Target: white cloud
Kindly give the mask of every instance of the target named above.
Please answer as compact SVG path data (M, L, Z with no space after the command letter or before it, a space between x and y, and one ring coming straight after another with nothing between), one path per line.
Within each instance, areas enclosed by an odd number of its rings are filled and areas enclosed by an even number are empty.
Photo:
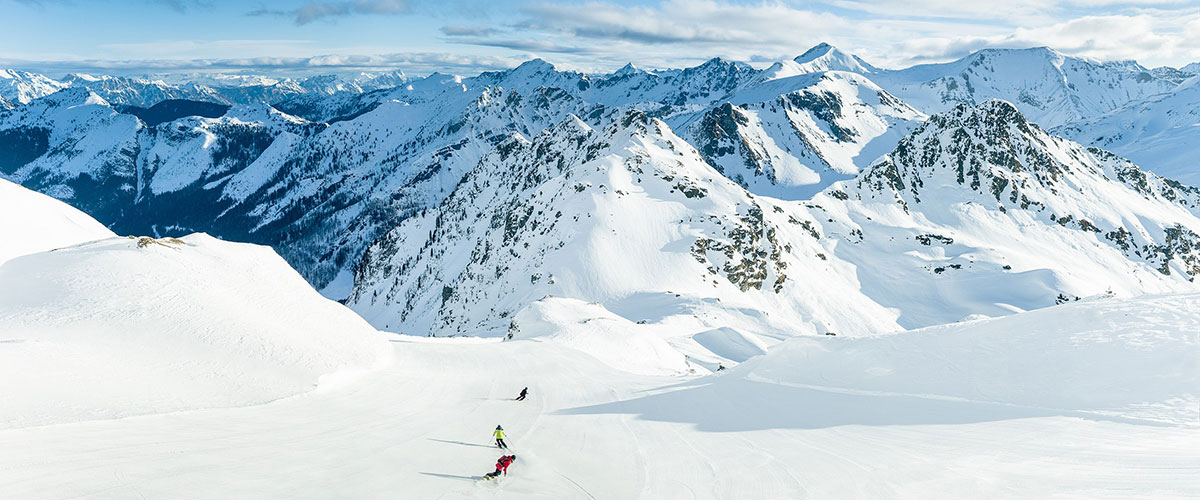
M898 45L899 52L911 55L906 62L917 62L922 59L937 60L959 57L971 51L986 47L1017 48L1046 45L1067 54L1104 60L1136 60L1148 66L1172 64L1179 65L1200 58L1200 12L1175 14L1155 16L1151 14L1095 16L1080 17L1049 25L1029 28L1017 28L1003 35L976 37L969 36L916 38Z
M269 16L292 17L296 25L302 25L323 19L330 19L354 15L402 14L410 12L410 6L406 0L354 0L350 1L310 2L292 10L260 9L252 11L246 14L252 16Z
M883 2L856 0L831 0L827 3L767 1L749 4L715 0L667 0L651 5L633 5L596 0L583 2L534 2L521 9L526 18L502 32L451 37L456 42L560 55L560 59L593 70L612 69L630 60L644 66L679 66L718 56L754 61L787 58L825 40L884 67L899 67L917 63L951 60L985 47L1021 48L1046 45L1068 54L1107 60L1135 58L1148 65L1181 64L1200 59L1195 21L1200 14L1200 8L1184 0L1070 0L1058 3L1041 0L1010 0L999 9L994 2L974 0L914 0Z
M494 63L539 55L561 67L592 71L613 70L629 61L646 68L683 67L719 56L764 66L773 61L793 57L819 42L829 42L876 65L890 68L955 59L986 47L1021 48L1046 45L1065 53L1104 60L1135 59L1149 66L1167 64L1177 66L1200 60L1200 7L1195 0L1010 0L1001 8L981 0L834 0L814 1L792 0L517 0L481 3L477 0L328 0L294 0L293 8L282 10L261 9L250 14L278 17L287 21L264 19L262 23L277 28L262 37L276 40L170 41L102 45L105 55L124 62L126 69L136 61L169 66L168 59L180 59L182 65L198 65L197 61L231 61L240 54L267 54L285 62L265 69L317 67L321 60L313 54L385 54L380 56L358 56L371 65L374 57L387 62L393 53L459 54L458 62L447 60L445 70L469 73L495 68ZM338 29L300 29L294 26L354 16L405 14L408 24L444 20L438 32L379 36L379 46L339 47ZM15 59L73 59L59 54L38 54L0 46L0 57ZM192 5L207 0L141 0L166 5ZM343 25L352 30L359 19L344 19ZM72 0L15 0L21 2L67 2ZM314 40L283 40L297 34ZM461 61L478 61L475 68ZM436 61L417 61L427 67Z
M383 71L400 69L412 74L431 73L437 71L470 74L483 70L494 70L511 68L532 57L529 53L510 56L477 56L436 52L420 52L371 55L344 55L336 54L305 57L258 57L211 59L84 59L53 61L33 61L13 59L0 59L0 67L13 67L49 75L59 75L72 72L126 75L190 72L229 72L250 73L277 76L303 75L325 72L356 71Z

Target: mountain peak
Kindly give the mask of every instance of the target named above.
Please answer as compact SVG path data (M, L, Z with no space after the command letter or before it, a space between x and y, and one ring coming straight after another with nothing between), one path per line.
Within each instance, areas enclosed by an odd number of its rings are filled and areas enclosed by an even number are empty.
M628 76L644 72L635 66L630 62L625 65L612 74L612 76Z
M971 54L968 58L977 59L982 56L1001 57L1008 55L1015 56L1022 56L1031 57L1044 60L1052 64L1058 65L1068 57L1048 46L1037 46L1020 49L1004 48L992 48L982 49Z
M723 57L713 57L700 65L696 68L735 67L739 67L745 64L736 61L732 61Z
M95 93L88 89L83 87L68 87L53 93L38 100L53 106L75 106L91 104L107 106L110 104Z
M522 72L539 73L556 71L556 68L551 64L541 58L537 58L526 61L514 68L513 72Z
M794 58L790 63L783 64L780 66L791 66L789 72L802 73L812 73L824 71L847 71L862 74L878 73L879 69L867 63L855 55L844 52L828 43L822 42ZM790 68L784 68L786 72Z
M583 136L592 132L593 128L586 123L575 114L571 113L565 118L555 125L549 131L550 134L559 134L571 137Z
M827 43L822 42L806 51L802 54L792 59L778 62L760 72L756 78L756 82L763 82L791 77L804 74L820 73L827 71L845 71L864 75L878 73L880 70L854 55L846 53Z
M957 117L978 116L989 116L1021 123L1027 122L1022 113L1010 102L1000 99L990 99L982 103L975 105L965 104L967 103L957 105L950 113Z
M809 61L826 54L832 50L836 51L837 49L833 46L825 42L821 42L807 50L802 54L794 58L795 61L801 63Z

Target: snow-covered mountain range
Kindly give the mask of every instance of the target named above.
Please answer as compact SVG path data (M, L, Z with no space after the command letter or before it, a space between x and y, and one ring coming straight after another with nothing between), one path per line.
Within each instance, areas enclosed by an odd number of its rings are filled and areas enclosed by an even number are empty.
M1200 185L1200 159L1195 155L1200 139L1200 76L1193 76L1178 85L1173 91L1128 103L1107 113L1056 128L1054 132L1075 140L1109 150L1142 165L1152 166L1156 172L1195 185Z
M1147 171L1189 179L1187 135L1195 127L1196 85L1187 70L1149 70L1133 62L1101 63L1045 49L983 50L956 62L888 71L824 43L761 71L741 62L713 59L691 69L646 71L630 65L606 76L563 71L542 60L472 77L435 74L419 79L396 73L352 77L197 79L188 82L75 75L59 81L13 72L0 120L0 176L74 204L119 233L170 236L202 231L224 238L270 245L325 295L345 300L380 328L436 334L505 333L521 327L513 318L548 295L597 303L616 316L646 328L671 324L691 334L730 325L745 342L770 344L795 333L887 331L1042 307L1083 296L1191 289L1197 266L1197 190ZM640 314L634 304L647 300L671 305L675 314L659 317ZM722 356L679 340L693 358ZM1147 124L1118 135L1108 132L1132 123ZM1136 165L1092 145L1133 156ZM1155 141L1180 145L1177 150L1153 147Z
M58 81L13 71L0 76L0 239L0 491L13 498L591 498L1200 498L1200 363L1200 196L1190 140L1198 127L1197 78L1188 70L1074 59L1047 49L982 51L955 63L889 71L823 44L765 69L716 58L692 68L648 71L629 65L606 76L563 71L542 60L476 76L382 74L288 80L261 77L123 78L75 75ZM500 452L521 457L500 479L482 480ZM507 431L511 452L486 445L498 422Z
M162 77L133 77L83 74L68 74L58 80L39 74L0 68L0 106L10 108L53 93L64 88L83 88L95 93L112 104L148 107L167 99L186 99L228 104L277 103L294 97L313 94L325 96L344 93L355 94L401 86L409 82L410 78L401 71L349 75L327 74L298 79L286 78L280 79L254 75L169 75Z

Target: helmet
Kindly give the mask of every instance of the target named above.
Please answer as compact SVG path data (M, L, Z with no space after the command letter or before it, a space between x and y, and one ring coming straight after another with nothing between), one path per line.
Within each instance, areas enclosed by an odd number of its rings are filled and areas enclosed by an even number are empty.
M503 426L497 425L496 429L499 430L503 430L502 427Z

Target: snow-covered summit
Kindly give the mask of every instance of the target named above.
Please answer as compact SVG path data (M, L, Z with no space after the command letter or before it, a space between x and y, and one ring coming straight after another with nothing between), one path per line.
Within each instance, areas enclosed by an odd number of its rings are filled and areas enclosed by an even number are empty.
M806 199L836 181L849 178L891 148L914 125L924 119L924 115L893 96L862 75L838 71L828 71L769 80L747 86L730 96L725 104L712 108L686 124L685 136L698 148L708 162L728 177L756 193L789 199Z
M880 70L866 62L856 55L846 53L827 43L822 42L796 57L792 61L797 64L799 69L807 73L823 71L848 71L863 74L871 74Z
M1131 101L1169 91L1175 87L1175 83L1155 76L1136 63L1122 62L1103 63L1088 59L1067 56L1045 46L1026 49L983 49L954 62L922 65L871 75L874 81L924 112L938 112L950 109L960 103L974 104L995 98L1011 101L1031 120L1047 128L1102 114Z
M214 91L206 87L193 86L189 87L175 86L164 81L133 77L118 77L103 75L99 76L76 74L69 74L61 82L68 87L86 89L101 96L108 102L113 104L149 107L162 101L171 99L208 100L215 100Z
M26 104L34 99L54 93L63 88L64 84L39 74L13 70L14 69L0 69L0 98L18 104Z
M1200 185L1200 164L1195 157L1196 146L1200 140L1200 76L1191 76L1172 91L1128 104L1103 115L1056 128L1053 132L1083 143L1112 151L1145 167L1152 167L1155 172L1194 185Z
M864 243L838 248L859 267L864 282L879 280L874 298L908 313L900 321L910 327L950 322L973 314L1000 315L1108 292L1120 295L1192 290L1194 277L1200 273L1200 217L1200 190L1151 174L1110 153L1054 137L1023 117L1011 103L990 101L977 106L960 105L945 113L934 115L853 181L837 184L813 200L832 212L831 204L845 204L851 223L838 229L838 220L826 231L863 234ZM886 241L870 235L892 233L899 228L908 228L909 236ZM879 251L894 255L909 254L886 262L879 260ZM987 290L972 288L971 283L989 283ZM938 290L958 290L953 298Z
M613 77L626 77L644 73L645 71L635 66L631 62L626 64L610 75Z
M755 78L755 82L764 82L777 79L789 78L799 75L829 71L843 71L856 73L862 75L870 75L882 71L869 64L856 55L847 53L827 43L822 42L791 60L780 61L761 71Z
M400 224L370 247L357 271L355 289L347 303L376 326L410 333L443 335L502 335L519 326L510 319L546 295L595 302L629 322L642 321L646 332L673 330L686 351L714 355L686 336L722 326L745 329L768 339L831 328L848 333L896 328L888 312L871 303L853 286L852 269L836 264L804 265L803 260L823 251L808 230L789 222L782 210L750 194L705 163L697 151L669 130L666 124L634 110L598 128L587 127L576 119L568 119L529 141L517 136L499 146L473 169L442 204ZM797 292L813 282L826 284L824 296ZM653 303L675 312L664 316L647 305ZM719 325L705 318L721 318Z

